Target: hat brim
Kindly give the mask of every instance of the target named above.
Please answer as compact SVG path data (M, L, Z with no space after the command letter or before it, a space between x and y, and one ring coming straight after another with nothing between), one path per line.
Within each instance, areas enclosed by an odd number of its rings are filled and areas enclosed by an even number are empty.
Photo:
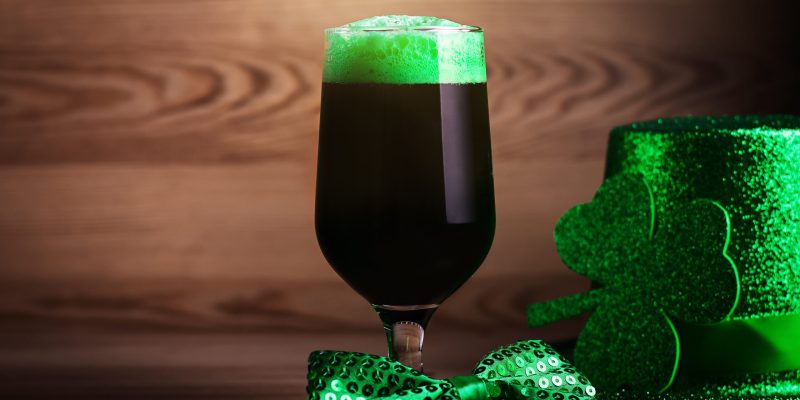
M599 390L596 399L601 400L730 400L736 399L749 400L800 399L800 370L752 374L730 377L721 377L707 381L693 381L689 378L678 379L674 385L664 393L646 393L636 390L624 390L614 393L609 393ZM573 338L551 344L557 351L571 360L576 340ZM590 380L592 376L586 375Z

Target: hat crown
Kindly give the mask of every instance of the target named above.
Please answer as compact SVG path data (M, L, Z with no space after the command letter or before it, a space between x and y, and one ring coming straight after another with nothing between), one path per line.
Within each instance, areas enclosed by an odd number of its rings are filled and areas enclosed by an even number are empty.
M719 203L730 213L731 235L728 255L735 261L742 283L742 298L732 318L787 314L800 312L800 116L737 117L680 117L641 122L615 128L610 135L606 164L606 179L622 173L634 173L642 175L652 189L657 213L666 214L695 199L710 199Z

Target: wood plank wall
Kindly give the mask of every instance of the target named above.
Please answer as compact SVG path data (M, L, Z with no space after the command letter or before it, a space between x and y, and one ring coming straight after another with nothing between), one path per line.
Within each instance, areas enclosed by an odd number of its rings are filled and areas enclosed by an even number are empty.
M378 324L369 307L328 268L315 243L312 215L323 39L321 30L367 16L394 13L435 15L485 27L499 224L494 247L484 266L444 307L435 323L474 330L524 328L523 308L527 302L586 289L587 282L563 268L555 252L550 233L559 216L574 204L588 200L601 181L607 131L613 126L634 120L690 113L800 113L800 50L796 8L789 1L575 0L340 0L1 0L0 5L0 327L9 331L23 326L214 330L316 330L322 325L357 330Z

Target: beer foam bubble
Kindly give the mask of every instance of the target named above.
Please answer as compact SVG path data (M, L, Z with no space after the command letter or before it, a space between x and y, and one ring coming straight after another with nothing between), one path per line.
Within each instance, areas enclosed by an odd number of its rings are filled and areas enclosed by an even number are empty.
M368 18L326 30L327 46L323 80L329 83L376 83L399 84L448 83L454 84L481 83L486 81L486 75L482 29L473 26L463 25L449 20L426 16L391 15Z

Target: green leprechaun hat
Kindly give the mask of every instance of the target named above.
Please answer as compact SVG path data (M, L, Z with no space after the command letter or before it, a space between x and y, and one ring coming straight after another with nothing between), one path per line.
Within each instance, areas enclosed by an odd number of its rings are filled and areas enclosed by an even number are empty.
M705 398L800 398L800 116L733 116L729 117L683 117L641 122L615 128L611 133L604 181L592 201L569 210L558 222L555 232L556 247L566 266L593 281L592 291L529 306L529 325L538 326L592 311L575 347L575 363L598 388L600 399L617 397L686 399Z

